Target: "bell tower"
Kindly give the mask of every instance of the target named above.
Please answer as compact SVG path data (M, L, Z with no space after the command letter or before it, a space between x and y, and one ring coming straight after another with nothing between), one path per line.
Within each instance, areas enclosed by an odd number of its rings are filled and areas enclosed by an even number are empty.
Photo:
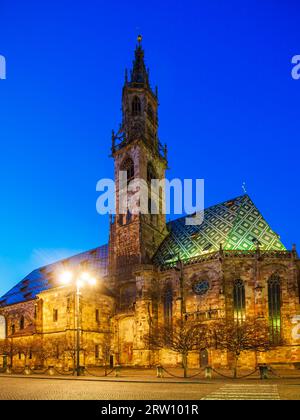
M116 217L111 221L110 232L110 273L116 275L122 274L130 277L135 266L139 264L149 264L155 252L167 234L162 192L158 190L156 196L150 193L152 179L164 180L167 167L167 146L162 147L158 137L158 100L157 87L154 92L150 86L149 71L145 65L141 36L139 36L132 68L129 74L125 71L125 81L122 94L122 122L117 133L112 132L112 147L111 154L114 160L114 171L116 187ZM146 206L151 214L143 212L135 213L127 209L125 213L120 211L122 204L120 198L120 171L127 173L127 185L140 179L148 186L148 190ZM127 195L127 201L135 193L129 188ZM139 192L141 187L136 187Z

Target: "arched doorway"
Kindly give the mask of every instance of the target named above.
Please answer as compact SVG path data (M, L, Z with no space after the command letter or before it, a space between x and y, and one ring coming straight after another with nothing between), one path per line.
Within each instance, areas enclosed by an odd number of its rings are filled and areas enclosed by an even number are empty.
M200 367L203 368L208 366L209 362L209 358L207 349L202 349L200 352L199 358L200 360Z

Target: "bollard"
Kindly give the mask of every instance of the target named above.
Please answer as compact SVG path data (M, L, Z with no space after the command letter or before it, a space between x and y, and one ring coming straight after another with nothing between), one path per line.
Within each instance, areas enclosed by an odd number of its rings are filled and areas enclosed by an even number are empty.
M120 365L116 365L115 368L115 377L119 377L120 375Z
M48 375L53 376L55 375L54 366L50 365L52 366L48 366Z
M157 368L157 378L163 378L163 370L162 366L158 365Z
M205 370L205 379L212 379L212 368L210 367L206 367Z
M8 365L6 369L6 374L12 374L12 369L10 365Z
M260 378L261 380L268 379L268 366L266 365L259 365Z
M31 374L31 370L29 366L25 366L24 373L24 375L30 375Z

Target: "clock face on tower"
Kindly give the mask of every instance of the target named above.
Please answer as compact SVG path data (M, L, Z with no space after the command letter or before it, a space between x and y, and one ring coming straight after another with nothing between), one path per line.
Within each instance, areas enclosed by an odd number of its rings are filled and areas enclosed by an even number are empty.
M200 281L196 281L193 286L193 290L195 294L199 295L203 295L207 293L210 287L209 282L208 280L202 280Z

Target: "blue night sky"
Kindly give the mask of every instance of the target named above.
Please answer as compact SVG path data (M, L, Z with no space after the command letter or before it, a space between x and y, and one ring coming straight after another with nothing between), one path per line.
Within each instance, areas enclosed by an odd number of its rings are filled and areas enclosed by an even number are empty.
M111 129L117 129L121 119L121 91L124 80L124 68L131 65L137 34L141 31L153 86L158 83L160 100L160 139L169 145L170 178L205 178L205 202L208 206L242 194L242 182L246 182L249 195L288 248L295 242L300 246L299 207L299 136L300 82L291 78L291 57L300 53L299 6L297 1L262 0L250 1L130 1L31 1L1 0L0 25L0 53L7 59L7 80L0 80L0 135L1 143L0 166L2 204L0 208L0 295L35 268L84 250L90 249L106 242L108 238L108 219L95 213L97 180L113 176L113 161L108 157L111 144Z

